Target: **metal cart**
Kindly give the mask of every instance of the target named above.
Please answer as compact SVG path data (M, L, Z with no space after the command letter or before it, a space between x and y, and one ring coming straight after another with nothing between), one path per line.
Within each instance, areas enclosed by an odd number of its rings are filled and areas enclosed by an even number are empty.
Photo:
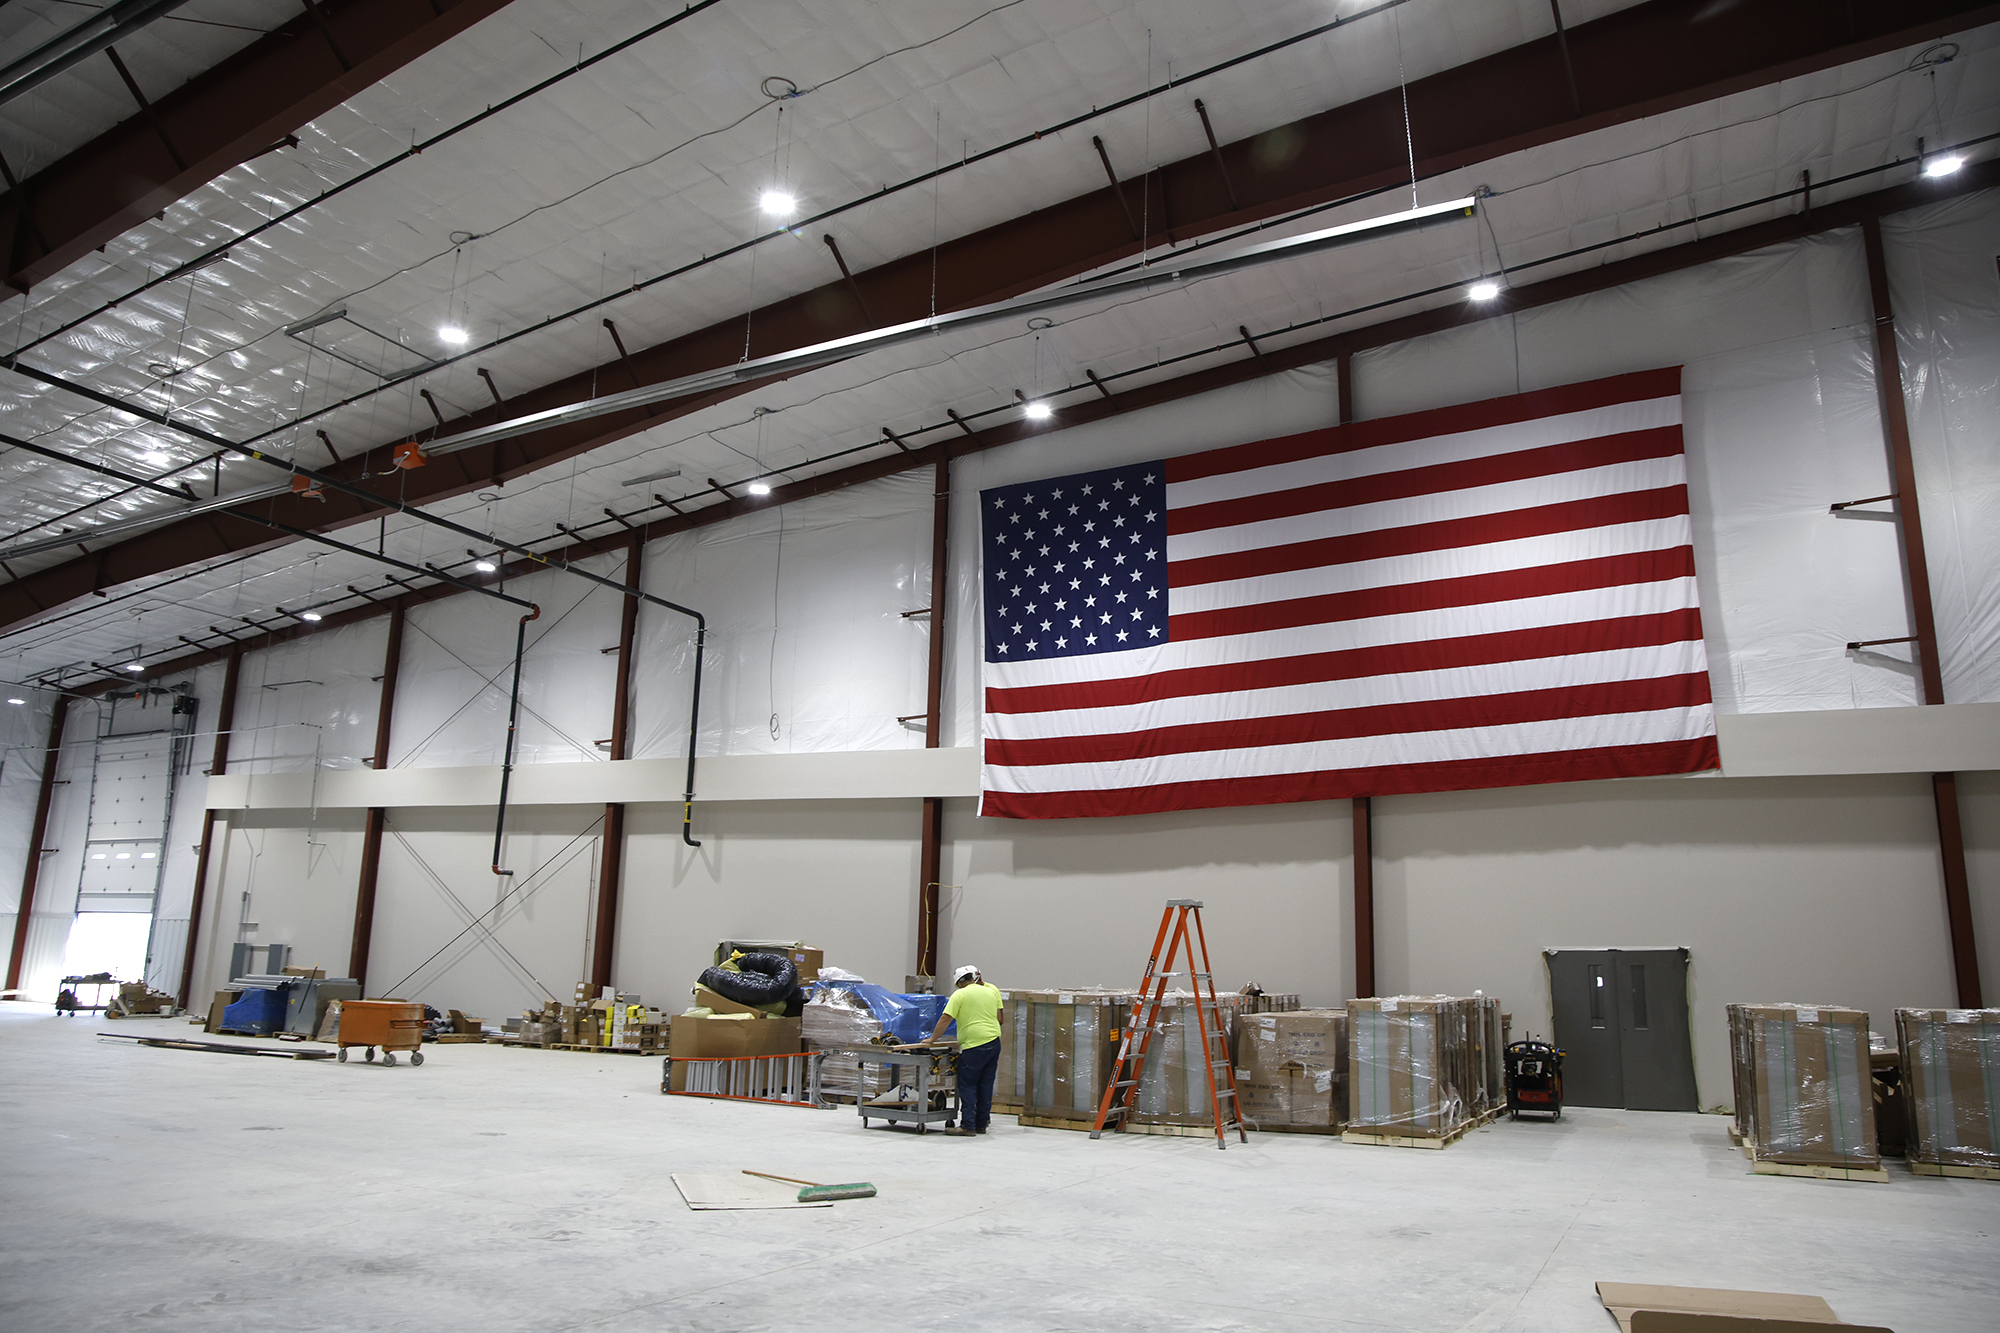
M955 1125L961 1115L955 1076L958 1045L954 1042L902 1047L871 1045L848 1047L844 1051L861 1062L885 1064L894 1068L892 1094L908 1086L910 1099L858 1099L857 1110L864 1130L872 1119L880 1119L889 1124L914 1124L921 1135L933 1124ZM947 1075L953 1076L949 1087L932 1085Z
M366 1047L365 1060L375 1061L378 1046L383 1052L383 1064L396 1065L395 1051L409 1051L411 1064L420 1066L424 1059L420 1049L424 1032L424 1008L423 1004L390 1001L346 1000L342 1004L336 1041L339 1047L338 1060L346 1062L349 1047Z
M1533 1040L1522 1040L1505 1047L1505 1084L1510 1118L1519 1119L1523 1112L1547 1114L1554 1120L1560 1120L1563 1101L1562 1065L1565 1053L1547 1043Z

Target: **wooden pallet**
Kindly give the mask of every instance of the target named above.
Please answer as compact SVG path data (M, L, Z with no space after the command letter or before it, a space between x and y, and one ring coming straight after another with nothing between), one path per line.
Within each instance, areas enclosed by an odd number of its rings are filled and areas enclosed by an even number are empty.
M666 1056L668 1052L663 1049L643 1049L635 1047L622 1047L555 1043L546 1048L551 1050L622 1055Z
M1457 1126L1444 1136L1380 1134L1364 1130L1343 1130L1341 1135L1343 1142L1385 1146L1430 1149L1441 1149L1454 1143L1469 1133L1498 1119L1505 1110L1504 1105L1488 1108Z
M1121 1133L1204 1138L1213 1139L1217 1133L1212 1125L1190 1125L1159 1123L1131 1122L1121 1131L1113 1127L1107 1127L1106 1134ZM1044 1116L1020 1115L1017 1122L1023 1127L1055 1129L1088 1132L1094 1128L1095 1116L1073 1119Z
M2000 1167L1939 1164L1912 1161L1908 1163L1912 1172L1918 1175L1986 1180L2000 1180Z
M484 1043L487 1039L481 1034L442 1034L433 1039L438 1044L477 1044Z
M1094 1126L1094 1116L1080 1119L1047 1116L1039 1116L1023 1113L1018 1116L1018 1123L1023 1127L1089 1131Z
M1336 1125L1325 1126L1313 1125L1269 1124L1258 1124L1246 1121L1244 1126L1252 1132L1265 1133L1281 1133L1337 1136L1342 1133L1341 1127Z
M1757 1160L1750 1141L1744 1140L1739 1146L1745 1157L1750 1161L1753 1174L1847 1181L1885 1183L1890 1179L1886 1168L1847 1168L1813 1165L1801 1165Z

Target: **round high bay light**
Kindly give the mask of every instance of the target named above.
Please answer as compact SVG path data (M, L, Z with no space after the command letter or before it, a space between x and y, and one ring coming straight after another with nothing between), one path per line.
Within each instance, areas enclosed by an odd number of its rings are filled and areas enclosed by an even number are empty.
M1475 301L1487 301L1496 298L1500 292L1499 284L1490 280L1480 280L1472 285L1467 292L1468 298Z

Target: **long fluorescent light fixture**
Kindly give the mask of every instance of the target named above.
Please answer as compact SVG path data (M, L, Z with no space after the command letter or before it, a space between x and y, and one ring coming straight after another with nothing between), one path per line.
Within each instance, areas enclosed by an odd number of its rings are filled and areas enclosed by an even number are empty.
M516 418L439 440L425 450L432 456L510 439L536 431L765 378L793 374L869 352L951 332L1014 319L1130 293L1181 287L1217 276L1415 230L1450 219L1473 217L1478 197L1468 197L1246 247L1176 268L1170 260L1115 278L1080 282L1046 291L879 329Z
M797 373L869 352L963 329L973 328L1136 292L1177 288L1221 275L1419 229L1456 218L1472 218L1479 199L1468 197L1249 246L1177 268L1169 261L1109 279L1081 281L1047 291L892 326L520 417L436 441L424 450L432 457L517 437L551 427L769 377ZM289 493L289 481L179 507L132 517L0 549L0 559L19 558ZM346 315L344 309L303 321L285 332L303 331ZM624 483L630 485L674 475L668 472Z

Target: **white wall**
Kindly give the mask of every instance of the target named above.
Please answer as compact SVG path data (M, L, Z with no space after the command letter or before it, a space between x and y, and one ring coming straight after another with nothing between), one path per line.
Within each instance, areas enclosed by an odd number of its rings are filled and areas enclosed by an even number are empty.
M1384 799L1377 803L1378 976L1385 990L1497 992L1525 1027L1547 1028L1541 950L1557 945L1685 945L1691 949L1703 1102L1727 1100L1719 1006L1735 998L1859 1003L1886 1029L1890 1007L1949 1003L1951 980L1927 781L1909 776L1634 781ZM1373 417L1654 366L1682 363L1698 566L1719 710L1736 714L1912 705L1915 675L1896 651L1848 654L1845 641L1908 633L1893 527L1880 518L1831 516L1827 504L1890 490L1867 345L1870 323L1858 236L1850 230L1366 354L1354 364L1358 414ZM1133 984L1164 898L1191 895L1209 902L1217 976L1336 1004L1351 992L1349 812L1345 802L1045 824L983 819L949 801L942 959L978 961L1002 985ZM710 613L700 754L902 749L921 743L895 716L921 710L929 625L901 614L927 603L931 475L923 470L652 543L646 587ZM695 850L680 846L677 806L632 807L616 968L619 985L674 1005L722 936L804 937L833 963L895 985L915 959L918 804L914 800L701 802ZM1898 217L1886 228L1952 701L2000 700L2000 465L1990 430L2000 399L2000 293L1990 268L2000 192ZM371 987L498 1017L568 989L586 973L599 851L596 809L545 807L510 812L506 884L490 874L490 811L394 810L382 858ZM1337 418L1331 369L1318 366L993 450L955 465L945 744L977 743L976 493L984 486L1312 429ZM207 982L225 962L247 884L260 940L282 939L335 968L345 963L360 815L321 813L308 848L300 812L234 813L211 895ZM486 764L497 760L514 615L482 599L457 597L412 612L397 703L395 765ZM510 585L546 608L531 630L522 762L595 761L609 726L617 600L553 572ZM246 700L262 739L313 720L336 763L367 749L381 639L359 630L245 660ZM686 619L645 607L635 670L634 756L683 754L692 659ZM1984 973L2000 991L2000 774L1965 776L1965 814ZM24 764L0 781L0 812L21 824ZM293 678L326 680L321 694L249 689ZM246 739L238 755L282 765L275 741ZM50 841L61 844L80 814L61 796Z

